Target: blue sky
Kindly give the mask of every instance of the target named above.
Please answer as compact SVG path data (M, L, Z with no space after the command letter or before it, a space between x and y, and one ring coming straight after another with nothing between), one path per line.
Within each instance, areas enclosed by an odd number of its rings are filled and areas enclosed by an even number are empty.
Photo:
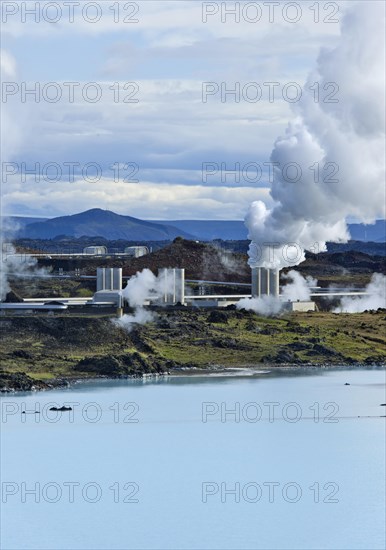
M302 16L297 23L287 23L279 13L272 24L265 13L258 23L222 23L218 16L209 18L205 25L202 21L202 2L194 1L157 2L138 0L138 24L114 23L109 8L114 3L106 0L97 4L104 8L99 24L86 23L79 13L70 24L64 14L58 24L28 20L23 24L19 13L2 23L2 81L20 86L55 82L63 92L63 99L55 103L28 100L23 104L21 93L17 92L2 103L2 162L11 163L17 173L3 175L2 190L3 214L49 216L69 214L96 207L107 208L119 213L150 219L243 219L250 203L258 198L271 205L269 177L263 164L269 160L276 138L285 133L287 122L296 116L289 103L279 96L285 83L295 82L302 86L315 65L320 48L331 47L339 38L339 23L314 23L310 7L315 2L301 2ZM242 86L253 81L263 87L264 95L258 103L228 99L223 103L218 94L202 102L202 82L224 83L231 88L237 81ZM237 162L242 166L253 162L264 168L260 181L250 182L241 176L240 181L222 181L221 170L202 181L202 165L209 162L226 165L230 171ZM22 163L31 168L38 162L42 170L49 163L60 165L63 174L59 182L31 176L21 177ZM139 182L113 181L112 163L131 163L137 165ZM117 82L121 88L128 82L136 82L138 103L115 102L111 86ZM97 82L103 96L95 103L87 102L78 91L91 82ZM93 182L82 176L82 169L89 163L99 163L102 177ZM63 82L79 82L73 103L68 102ZM263 82L280 82L279 93L272 103ZM77 163L75 182L68 181L64 163ZM338 2L342 14L346 4Z

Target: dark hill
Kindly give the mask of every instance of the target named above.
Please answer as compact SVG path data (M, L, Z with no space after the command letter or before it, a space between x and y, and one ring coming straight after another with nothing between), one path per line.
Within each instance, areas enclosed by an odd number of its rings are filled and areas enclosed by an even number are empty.
M76 237L86 236L103 237L110 240L121 239L140 241L153 240L170 240L180 236L187 238L192 238L191 235L170 225L162 225L157 223L145 221L128 216L119 215L111 211L99 209L92 209L81 213L69 216L58 217L41 222L30 224L20 231L19 237L27 236L33 239L52 239L60 235Z
M223 251L210 245L177 238L173 243L149 255L141 257L131 261L130 264L124 267L124 275L132 275L145 268L150 268L156 275L159 268L167 267L186 268L186 278L191 279L225 281L249 282L250 278L250 269L247 263L247 257L243 254L234 254Z

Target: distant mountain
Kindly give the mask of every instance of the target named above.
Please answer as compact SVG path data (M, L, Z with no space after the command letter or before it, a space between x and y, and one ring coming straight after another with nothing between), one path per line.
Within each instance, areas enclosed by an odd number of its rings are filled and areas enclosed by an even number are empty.
M110 211L99 209L92 209L75 215L53 218L42 222L32 223L27 225L18 232L18 238L26 237L34 239L52 239L60 235L76 237L86 236L103 237L109 240L122 239L139 241L152 240L172 240L179 236L189 239L195 238L193 236L180 229L166 223L162 224L145 221L128 216L122 216Z
M198 240L205 241L211 241L216 239L229 240L243 240L247 239L248 231L243 221L195 220L174 220L167 222L175 227L194 235ZM167 223L164 221L157 221L154 223Z
M20 227L18 238L28 237L38 239L51 239L61 235L72 237L88 236L93 237L103 237L109 240L151 241L172 240L178 236L201 241L209 241L220 239L224 241L239 240L247 240L248 231L243 221L196 220L146 221L128 216L119 215L110 211L99 209L92 209L78 214L48 219L25 218L14 216L9 218L15 225ZM352 241L373 242L381 243L386 241L386 220L377 220L374 225L358 224L348 224Z

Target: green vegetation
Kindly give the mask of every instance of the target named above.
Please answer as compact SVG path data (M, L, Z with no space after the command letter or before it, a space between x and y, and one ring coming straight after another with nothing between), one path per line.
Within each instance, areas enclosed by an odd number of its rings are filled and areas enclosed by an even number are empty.
M207 313L197 314L196 325L184 320L190 329L184 332L180 319L176 327L160 330L154 323L146 329L146 335L152 345L157 347L160 354L168 359L184 363L194 363L200 366L211 364L218 364L226 366L262 363L280 364L284 363L341 364L370 361L377 357L379 362L386 360L385 336L386 330L385 312L377 314L366 313L358 314L302 313L288 315L280 318L268 319L250 313L228 312L227 323L207 323ZM173 335L179 327L178 339Z
M192 310L164 310L157 313L155 321L144 326L137 326L130 333L114 325L109 317L59 315L55 316L2 316L0 323L2 334L0 353L3 374L24 373L34 380L47 380L103 376L115 376L140 375L145 372L162 372L180 367L245 366L267 365L271 367L287 365L331 365L386 364L386 310L356 314L310 313L295 313L275 318L260 317L251 312Z

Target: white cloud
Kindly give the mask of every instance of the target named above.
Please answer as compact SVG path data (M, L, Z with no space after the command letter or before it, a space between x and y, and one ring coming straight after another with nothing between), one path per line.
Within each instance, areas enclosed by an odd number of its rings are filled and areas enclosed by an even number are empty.
M4 212L28 213L32 211L41 216L49 216L69 214L95 207L110 209L118 213L140 218L165 219L242 219L249 203L257 196L263 200L269 202L267 190L248 187L238 187L222 188L198 185L169 185L150 182L132 183L116 182L102 178L97 184L80 180L71 184L67 182L47 183L43 185L36 185L31 177L23 184L13 179L8 186L8 191L3 194ZM28 209L21 208L24 204Z
M127 188L118 185L111 191L109 166L113 163L135 162L139 166L141 183L129 190L133 197L141 196L146 203L136 204L144 216L159 218L158 207L166 218L181 217L180 209L197 217L243 218L250 199L264 198L269 205L266 178L259 181L254 190L248 182L224 182L218 174L200 186L202 162L226 163L230 170L237 161L242 165L251 162L262 163L268 161L274 139L284 128L290 115L290 105L280 98L271 104L266 96L258 103L220 101L219 95L202 104L201 91L202 81L235 82L295 81L303 85L311 62L320 46L333 43L339 35L339 24L313 23L312 2L302 2L302 19L296 24L286 23L279 14L274 25L270 23L266 12L258 23L222 23L219 17L209 18L208 23L202 23L202 2L139 2L139 23L114 23L110 2L100 2L103 11L100 23L88 23L75 12L75 22L69 24L65 14L56 25L43 20L37 24L29 16L26 23L21 23L20 11L4 25L6 43L13 45L12 36L20 37L16 56L20 80L32 60L47 77L41 85L54 79L61 66L55 55L39 57L44 39L44 52L55 50L56 45L69 37L79 48L94 35L96 50L102 54L91 62L92 67L81 67L75 56L73 62L75 74L86 72L102 76L103 98L96 104L86 103L76 92L74 103L21 102L18 94L2 105L7 120L5 133L12 138L3 158L7 161L25 162L30 168L36 162L77 163L99 162L103 168L104 179L95 187L62 183L49 185L45 182L3 186L8 208L46 214L70 212L76 209L107 205L120 211ZM116 81L123 83L134 79L139 85L138 104L115 103L109 86ZM138 186L148 189L143 197ZM13 65L8 60L9 76ZM28 8L36 3L27 1ZM76 80L66 76L65 80Z

